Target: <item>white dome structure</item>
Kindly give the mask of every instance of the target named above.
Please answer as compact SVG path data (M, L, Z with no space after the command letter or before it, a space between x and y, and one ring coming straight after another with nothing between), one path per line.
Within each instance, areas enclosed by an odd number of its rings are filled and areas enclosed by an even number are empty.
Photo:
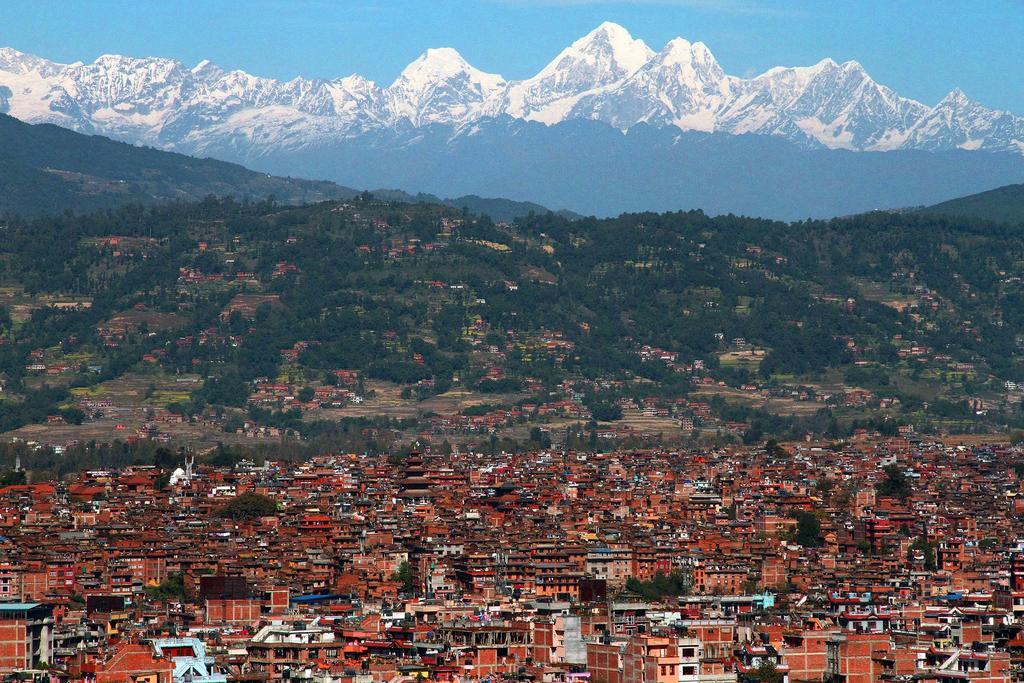
M179 467L172 473L169 479L169 484L173 486L178 484L185 476L186 473L185 470Z

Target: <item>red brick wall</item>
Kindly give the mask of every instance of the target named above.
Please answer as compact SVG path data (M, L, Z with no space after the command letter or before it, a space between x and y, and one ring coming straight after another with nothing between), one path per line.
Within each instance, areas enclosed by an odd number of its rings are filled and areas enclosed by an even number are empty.
M846 641L840 646L839 655L839 673L845 677L845 683L874 683L878 666L871 657L876 650L890 650L888 634L845 634Z
M25 668L27 658L26 635L26 622L21 619L11 619L9 620L0 620L0 671L7 671Z
M217 600L207 599L206 604L206 622L212 624L222 623L233 624L249 624L259 621L261 614L261 601L256 599L229 599Z
M826 641L830 634L823 632L816 634L809 634L805 633L801 644L798 648L787 644L783 650L783 663L790 668L790 679L794 681L809 680L820 680L826 669L827 653Z
M554 625L549 623L538 623L534 625L532 655L534 663L550 663L551 659L551 647L553 646L554 632Z
M587 643L587 667L591 675L591 683L622 683L622 662L619 652L619 645Z
M269 613L273 615L283 614L287 611L289 604L290 590L286 587L273 588L269 592L269 598L270 608Z

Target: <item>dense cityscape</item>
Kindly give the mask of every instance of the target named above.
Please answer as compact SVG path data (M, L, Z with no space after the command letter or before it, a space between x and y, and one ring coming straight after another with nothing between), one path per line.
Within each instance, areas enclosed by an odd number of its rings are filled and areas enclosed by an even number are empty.
M86 470L59 482L8 485L0 490L3 527L0 602L0 667L54 680L192 682L307 680L323 682L416 680L659 681L997 681L1016 675L1024 655L1024 539L1020 449L1006 445L865 434L846 443L810 442L708 450L593 452L550 451L510 454L412 452L401 457L326 454L300 464L246 460L216 465L190 451L158 454L168 466L136 465L113 470Z

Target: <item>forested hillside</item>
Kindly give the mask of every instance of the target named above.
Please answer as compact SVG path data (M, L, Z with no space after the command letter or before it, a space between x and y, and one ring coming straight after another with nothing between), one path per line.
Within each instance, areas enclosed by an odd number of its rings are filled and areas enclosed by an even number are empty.
M927 213L1001 222L1024 226L1024 184L1016 184L946 201L922 210Z
M1022 425L1021 416L1024 232L960 220L880 213L840 220L785 223L690 212L569 221L549 213L503 224L439 205L390 203L366 197L297 208L222 200L148 208L132 207L84 216L7 221L0 260L4 305L0 367L7 388L0 406L0 430L46 421L30 436L72 438L63 424L125 429L110 406L127 386L143 408L138 428L152 435L189 427L190 439L256 432L263 426L309 439L345 433L364 443L368 419L395 438L485 439L505 434L542 443L552 436L570 438L574 423L594 437L609 424L607 438L760 438L773 434L849 434L856 429L980 430Z

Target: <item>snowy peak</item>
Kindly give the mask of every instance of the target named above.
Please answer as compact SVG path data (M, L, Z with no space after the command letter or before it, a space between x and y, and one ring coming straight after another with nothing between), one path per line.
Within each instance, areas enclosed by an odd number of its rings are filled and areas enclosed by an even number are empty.
M604 22L589 33L574 42L557 56L541 73L563 70L567 67L583 64L590 64L603 73L602 79L607 82L628 76L645 64L653 56L653 52L642 40L636 39L623 27L611 22Z
M78 65L64 65L10 48L0 48L0 111L27 121L51 123L67 126L73 122L61 109L73 107L73 103L57 82L57 76L64 70Z
M159 58L135 58L118 55L102 55L91 64L70 66L63 75L68 83L64 86L70 92L83 92L95 104L101 106L113 106L119 103L138 105L141 98L165 95L167 87L178 87L190 74L179 61Z
M712 55L703 43L693 43L681 37L676 37L668 42L655 59L663 66L683 66L691 68L695 64L708 64L715 61Z
M654 54L642 40L635 39L622 26L609 22L605 22L564 49L534 77L509 85L505 92L487 107L487 115L505 114L518 118L554 123L563 119L568 111L582 96L597 89L612 86L622 81L648 62Z
M395 84L403 83L427 85L434 82L464 75L475 81L488 84L492 87L504 81L499 75L487 74L474 68L454 48L444 47L428 49L402 71Z
M840 64L830 59L825 59L812 66L775 68L740 84L739 93L719 115L721 130L737 133L750 133L783 136L805 145L858 150L879 150L894 149L903 145L909 128L928 108L915 101L900 97L871 78L859 63L851 61Z
M936 105L936 109L963 109L972 106L978 105L970 99L961 88L956 88L949 93Z
M405 119L415 126L434 123L457 124L465 122L486 100L497 92L506 83L500 75L485 73L473 67L453 48L429 49L404 69L387 91L388 104L393 114L400 119Z
M353 75L335 79L329 82L329 87L338 92L343 92L352 97L368 97L380 92L380 89L376 83L358 74L351 74Z
M27 74L33 72L38 72L44 75L51 75L64 66L60 64L7 47L0 47L0 72L11 74Z
M726 78L724 72L708 48L702 42L692 43L682 38L678 37L669 42L641 71L656 75L657 80L674 80L684 87L703 88L709 85L716 86Z
M225 71L209 60L202 60L191 69L190 72L194 78L208 81L217 79L223 77Z
M908 135L908 147L933 150L955 148L974 150L980 149L1024 153L1024 118L1013 115L1009 112L989 109L970 99L961 89L955 88L913 125Z
M716 130L716 114L724 105L734 86L732 78L727 76L704 43L692 43L682 38L675 38L617 87L582 98L572 111L571 116L602 120L624 130L638 123L677 126L681 128L708 131Z
M383 106L384 93L376 83L356 74L333 80L324 84L323 89L326 96L330 101L330 111L341 123L346 128L364 127L372 123L378 124L387 118Z
M634 39L623 27L610 22L606 22L568 46L538 74L524 83L533 83L551 86L557 84L564 93L573 88L578 92L618 81L630 75L649 61L654 54L642 40Z

